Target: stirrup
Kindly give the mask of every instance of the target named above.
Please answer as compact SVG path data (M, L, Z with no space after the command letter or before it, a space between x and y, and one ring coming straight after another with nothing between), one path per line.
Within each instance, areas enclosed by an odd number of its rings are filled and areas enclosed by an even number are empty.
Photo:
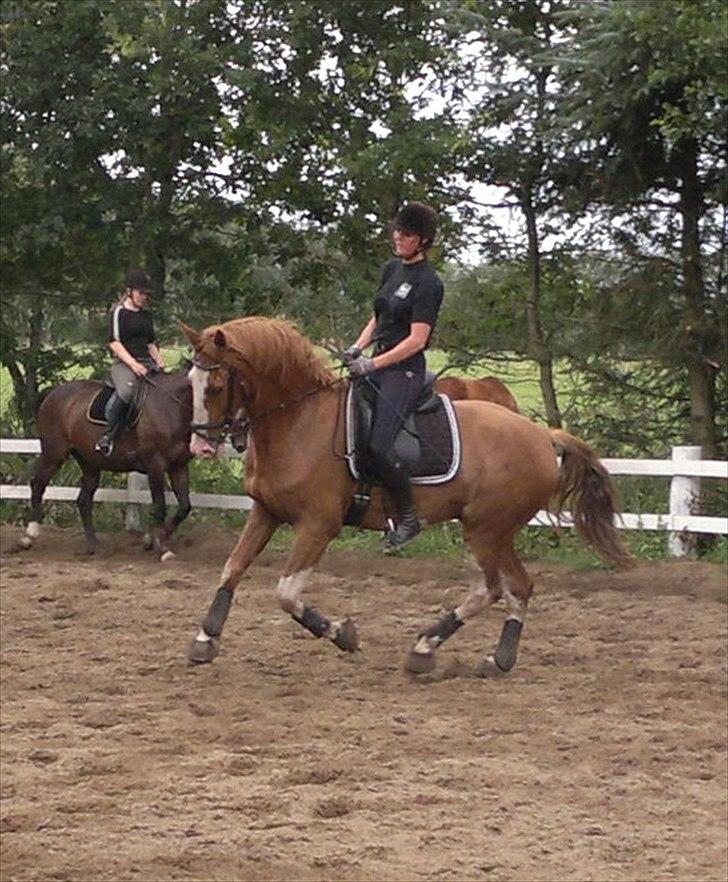
M103 434L99 439L94 446L94 450L108 457L112 454L114 446L114 439L107 436L109 435Z

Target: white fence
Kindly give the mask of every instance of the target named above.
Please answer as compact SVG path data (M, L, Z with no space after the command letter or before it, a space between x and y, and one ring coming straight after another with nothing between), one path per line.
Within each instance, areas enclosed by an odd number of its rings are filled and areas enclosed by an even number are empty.
M617 517L616 524L620 529L669 531L669 551L676 557L686 556L691 547L688 533L728 534L728 517L705 516L694 513L700 494L700 478L728 479L728 461L701 461L701 448L690 446L672 447L672 459L663 460L603 459L602 463L612 475L670 476L669 514L625 513ZM99 488L94 498L98 501L124 503L128 506L127 527L138 522L139 504L151 504L150 494L141 475L130 472L126 489ZM193 493L191 497L192 507L243 510L251 509L252 499L243 495ZM35 454L41 452L39 439L0 439L0 453ZM0 488L0 499L30 500L30 489L28 485L3 484ZM51 486L46 489L44 499L56 501L75 501L79 488ZM546 512L539 512L530 524L534 526L553 526L554 518ZM571 521L566 513L559 520L560 526L571 527ZM173 493L166 492L168 504L175 502Z

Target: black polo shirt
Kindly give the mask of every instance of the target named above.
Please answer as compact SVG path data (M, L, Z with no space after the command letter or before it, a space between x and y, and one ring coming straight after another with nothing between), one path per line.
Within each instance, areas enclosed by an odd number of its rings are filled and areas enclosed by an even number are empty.
M155 342L156 338L153 325L152 313L143 309L136 311L124 308L121 304L117 304L109 313L109 329L108 342L119 341L136 360L149 359L148 345Z
M431 329L425 349L429 346L429 341L437 319L444 293L443 283L431 264L426 260L411 264L404 264L400 259L393 259L384 266L374 305L376 324L374 333L376 354L388 351L410 335L411 324L421 322L431 325Z

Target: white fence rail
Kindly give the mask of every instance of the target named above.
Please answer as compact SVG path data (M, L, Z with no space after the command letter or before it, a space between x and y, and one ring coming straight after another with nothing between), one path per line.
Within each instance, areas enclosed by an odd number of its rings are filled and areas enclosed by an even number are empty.
M702 533L728 535L728 518L694 514L700 495L700 478L728 479L728 461L705 461L700 459L701 448L691 447L672 447L672 459L661 460L603 459L602 463L612 475L670 476L669 513L663 514L624 513L617 518L616 525L621 529L669 531L669 551L676 557L686 556L692 545L688 534ZM126 489L100 488L95 495L95 501L124 503L128 506L127 525L138 521L139 504L151 504L149 489L142 489L141 475L130 472ZM249 510L253 500L243 495L198 493L192 492L191 499L193 507L241 510ZM39 439L0 439L0 453L31 454L41 453ZM55 501L74 501L78 493L77 487L48 486L43 498ZM0 499L30 500L30 487L27 485L1 484ZM554 526L554 517L546 512L540 512L529 523L534 526ZM571 522L567 513L558 520L561 526L570 528ZM174 503L174 495L167 491L167 502Z

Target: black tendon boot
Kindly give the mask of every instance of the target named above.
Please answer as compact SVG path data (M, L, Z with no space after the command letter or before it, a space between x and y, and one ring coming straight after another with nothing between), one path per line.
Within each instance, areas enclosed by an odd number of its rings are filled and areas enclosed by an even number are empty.
M397 525L395 529L388 532L385 537L385 551L392 551L400 548L416 536L422 529L414 506L412 490L408 475L399 463L395 467L382 470L380 474L385 487L389 492L393 500L397 517Z
M127 413L128 404L119 398L117 398L111 405L107 419L107 429L95 445L94 449L108 457L112 454L114 445L114 440L124 425Z

